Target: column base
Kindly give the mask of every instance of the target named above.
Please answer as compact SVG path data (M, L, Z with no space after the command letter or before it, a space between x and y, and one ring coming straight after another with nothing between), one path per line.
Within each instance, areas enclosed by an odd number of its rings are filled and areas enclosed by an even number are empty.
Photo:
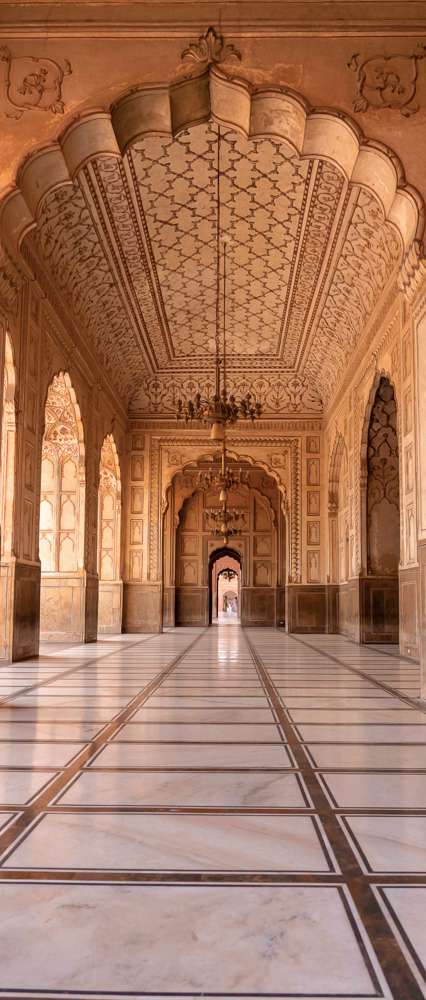
M123 633L162 633L163 612L162 583L149 583L145 584L125 582L123 586Z

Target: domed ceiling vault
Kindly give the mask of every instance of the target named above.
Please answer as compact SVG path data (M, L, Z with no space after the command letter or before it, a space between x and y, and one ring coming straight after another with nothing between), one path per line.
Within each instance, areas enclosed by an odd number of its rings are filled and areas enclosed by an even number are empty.
M130 140L124 141L114 120L115 136L108 115L88 116L89 144L96 120L115 138L110 148L79 154L80 161L73 170L75 135L81 125L73 126L60 145L38 154L25 164L19 178L20 190L7 199L3 215L7 224L17 211L19 198L24 205L28 221L22 228L22 254L62 314L66 313L100 359L112 383L133 411L174 415L177 397L213 389L216 275L216 166L218 121L222 132L220 181L222 229L226 237L228 266L226 317L230 391L252 391L263 403L266 416L286 412L319 412L329 402L353 350L386 285L394 278L402 260L404 235L395 223L399 181L393 165L384 167L394 173L392 198L348 177L351 172L329 156L299 150L285 136L232 127L217 112L198 124L181 122L178 128L134 129L131 109L125 124ZM52 183L35 184L38 175L52 174Z

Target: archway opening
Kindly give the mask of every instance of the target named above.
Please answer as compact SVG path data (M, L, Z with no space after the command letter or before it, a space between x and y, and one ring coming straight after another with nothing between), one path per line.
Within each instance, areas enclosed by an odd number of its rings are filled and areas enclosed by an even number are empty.
M242 560L241 553L234 549L224 546L211 552L209 560L209 622L215 624L238 624L241 620L241 568Z
M40 638L45 641L82 641L84 637L84 537L85 503L85 466L83 432L79 409L69 376L64 372L54 377L49 387L45 407L45 427L42 446L39 549L41 565Z
M212 620L211 591L209 571L211 554L224 543L211 527L210 511L219 508L219 488L209 481L210 475L218 466L220 454L204 455L174 474L167 492L167 502L163 523L163 622L167 625L191 626L206 625ZM232 547L242 556L242 571L239 578L239 611L242 625L271 626L284 619L285 589L287 577L287 522L283 507L283 499L278 482L262 468L244 459L238 461L234 455L230 463L244 472L244 482L230 490L230 505L241 511L242 521L241 533L232 538Z
M367 523L367 571L368 583L364 599L364 642L399 643L399 587L400 535L399 460L397 421L397 407L393 386L386 377L381 377L374 398L368 427L367 448L367 501L366 505Z
M121 533L121 481L119 461L113 435L106 435L101 449L98 512L98 568L99 582L98 631L102 634L110 634L121 632L122 620L122 583L120 575L121 549L120 543Z
M12 623L11 618L13 576L11 569L13 559L13 535L15 480L16 418L15 402L16 380L11 339L6 331L4 349L3 389L0 454L0 569L1 577L0 600L0 659L6 659L10 656Z

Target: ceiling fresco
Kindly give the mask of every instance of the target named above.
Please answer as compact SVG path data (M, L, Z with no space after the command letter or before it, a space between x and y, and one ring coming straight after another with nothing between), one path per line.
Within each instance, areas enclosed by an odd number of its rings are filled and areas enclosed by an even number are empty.
M220 328L226 318L229 389L239 395L252 392L268 417L286 413L319 413L329 406L350 360L386 292L422 252L423 208L421 196L406 180L401 161L382 141L366 139L348 112L312 106L305 95L282 86L271 68L268 80L253 63L255 45L239 47L211 27L184 47L177 40L167 49L168 83L131 83L117 94L115 82L101 111L70 100L79 71L78 57L43 57L51 86L21 100L9 81L32 77L34 57L20 55L18 42L1 46L0 57L9 105L2 112L24 136L41 110L54 117L71 115L61 132L26 156L0 205L0 287L13 299L16 263L22 255L61 317L88 347L130 411L174 416L178 398L214 392L217 274L217 154L220 129L220 231L227 262L226 307L220 296ZM357 76L356 100L351 96L351 112L363 113L376 106L365 92L363 69L375 59L355 57L347 65ZM407 119L421 113L421 86L408 103L391 109ZM402 65L417 65L423 54L411 48Z
M209 122L184 131L174 138L152 136L133 144L122 159L99 155L81 169L74 184L51 191L41 203L36 227L26 238L27 249L67 304L68 311L100 357L117 389L133 407L173 413L179 396L187 393L189 368L192 385L199 379L207 392L214 364L217 257L216 253L217 127ZM384 220L380 202L369 192L348 183L339 167L321 158L302 159L286 142L266 138L248 139L228 128L222 137L220 173L221 230L226 241L227 265L226 321L230 381L239 392L243 384L263 402L266 411L277 413L283 408L318 412L330 397L338 377L382 291L400 261L401 247L395 228Z

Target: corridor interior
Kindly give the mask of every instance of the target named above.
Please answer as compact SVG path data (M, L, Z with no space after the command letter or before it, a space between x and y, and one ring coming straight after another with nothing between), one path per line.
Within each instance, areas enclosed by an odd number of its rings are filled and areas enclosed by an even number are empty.
M1 668L0 746L2 926L0 950L0 995L19 997L261 998L265 997L370 998L413 1000L426 996L424 969L426 958L426 706L419 699L419 667L413 662L332 636L294 638L274 629L243 629L238 626L169 629L162 635L104 637L94 646L45 646L39 658Z

